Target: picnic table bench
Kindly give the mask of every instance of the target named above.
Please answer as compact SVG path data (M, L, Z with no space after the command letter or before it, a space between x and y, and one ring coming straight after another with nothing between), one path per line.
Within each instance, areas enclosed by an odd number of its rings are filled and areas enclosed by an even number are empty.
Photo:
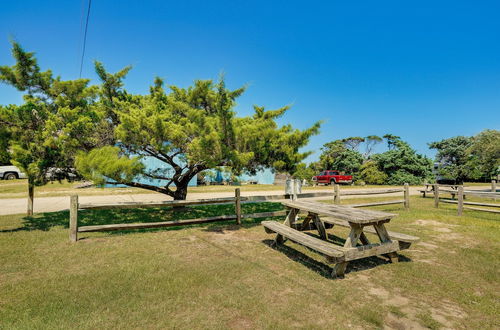
M362 209L357 209L346 206L328 204L311 201L286 201L281 203L289 209L284 224L276 221L263 221L262 223L267 233L276 233L275 244L279 245L284 243L285 238L309 248L325 256L328 263L335 264L332 273L332 277L343 277L349 261L377 255L387 255L393 263L398 261L397 251L409 248L412 243L419 241L419 237L387 231L384 224L388 222L396 215L391 213ZM337 225L351 229L343 247L330 242L327 233L325 223L331 226ZM380 243L371 243L364 232L377 234ZM301 223L297 222L299 212L308 212L306 216ZM317 230L320 238L316 238L303 231Z
M446 190L442 190L440 191L448 192L451 194L453 199L454 199L456 194L458 194L458 189L459 185L441 185L437 184L439 190L439 187L446 187L450 189ZM427 193L433 193L435 184L424 184L424 188L418 191L423 195L421 196L425 198Z

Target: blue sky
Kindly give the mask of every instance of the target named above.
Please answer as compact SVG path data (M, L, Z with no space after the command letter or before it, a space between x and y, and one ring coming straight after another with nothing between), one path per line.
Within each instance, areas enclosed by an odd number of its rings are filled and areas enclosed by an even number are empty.
M234 88L247 83L248 91L240 98L237 110L242 115L249 114L254 103L272 109L288 104L294 105L282 121L304 129L318 120L325 120L321 134L312 138L307 149L317 151L308 160L319 158L319 148L328 141L349 136L392 133L411 143L419 152L432 156L433 152L426 147L428 142L457 135L473 135L486 128L500 129L500 1L326 1L322 2L286 1L118 1L93 0L89 24L86 54L82 76L95 79L92 63L96 59L103 62L109 70L115 71L129 64L134 67L126 81L127 90L137 93L146 93L154 77L159 75L169 83L186 87L195 79L217 78L220 72L225 72L228 86ZM43 69L50 68L64 79L78 78L81 41L80 25L82 8L88 1L24 1L3 1L0 13L0 65L11 64L9 37L17 40L28 50L36 52ZM9 87L0 85L0 104L20 103L21 94Z

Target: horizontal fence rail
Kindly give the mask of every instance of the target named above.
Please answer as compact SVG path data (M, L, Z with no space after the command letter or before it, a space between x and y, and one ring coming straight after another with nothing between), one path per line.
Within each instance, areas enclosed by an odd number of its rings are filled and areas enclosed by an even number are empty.
M402 199L387 201L372 202L355 204L346 204L346 206L355 207L365 207L386 205L397 204L403 204L406 210L408 210L410 206L409 195L409 186L406 182L402 188L392 188L372 190L363 190L359 191L351 190L340 190L340 187L337 183L334 187L334 203L340 205L342 196L359 196L380 194L384 194L399 193L403 192L404 199Z

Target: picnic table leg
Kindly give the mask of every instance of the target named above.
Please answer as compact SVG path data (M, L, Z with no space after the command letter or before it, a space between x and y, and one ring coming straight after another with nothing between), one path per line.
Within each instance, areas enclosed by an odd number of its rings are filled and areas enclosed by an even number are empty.
M317 214L313 214L312 217L312 219L318 231L321 238L325 240L327 240L327 235L325 227L323 222L322 222Z
M369 239L367 237L364 232L362 232L359 239L360 239L361 243L364 245L369 245L370 243Z
M376 223L378 224L374 224L374 227L380 240L382 243L391 242L391 240L385 227L383 223ZM399 261L399 258L397 253L395 252L391 252L387 254L389 257L392 263L395 263Z
M344 247L349 248L355 247L362 234L363 234L362 227L358 225L355 225L351 224L351 231L344 245ZM337 264L333 267L332 276L333 277L343 277L347 266L347 262L342 262Z
M293 228L293 227L295 224L295 220L299 210L292 208L290 208L290 209L285 220L283 224L284 224ZM283 236L279 234L277 234L275 240L275 245L279 245L284 243L285 240Z
M303 231L307 230L309 227L310 221L312 220L313 216L314 215L309 212L307 216L304 220L302 224L301 229Z
M289 211L285 220L283 223L284 224L288 226L293 227L295 224L296 218L299 212L299 210L292 208L290 208L290 211Z

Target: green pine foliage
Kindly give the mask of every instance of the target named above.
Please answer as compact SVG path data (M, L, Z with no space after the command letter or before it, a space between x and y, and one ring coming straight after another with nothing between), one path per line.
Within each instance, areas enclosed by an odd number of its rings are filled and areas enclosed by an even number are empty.
M332 141L324 145L319 163L321 169L329 169L341 171L354 176L357 181L361 180L369 184L387 184L400 185L405 183L414 184L419 184L432 178L432 161L426 157L418 154L405 142L400 139L400 137L390 134L384 135L389 150L383 153L373 154L374 147L383 140L380 136L370 135L365 138L353 137L345 139ZM361 143L365 143L365 153L361 154L357 149Z
M344 172L347 174L352 174L354 175L358 173L363 163L363 157L360 152L350 146L346 146L345 140L336 140L325 144L322 149L322 153L320 157L320 162L324 170L335 170Z
M386 184L388 176L380 170L377 162L372 160L368 160L362 165L360 169L359 178L363 181L368 184L372 184L379 185Z
M298 164L311 153L298 151L308 143L310 137L319 132L320 122L305 130L294 129L291 125L279 126L276 121L288 111L288 106L275 110L267 110L263 107L255 106L253 116L238 117L235 111L236 100L246 91L244 87L233 90L227 89L223 76L216 82L209 80L197 80L188 88L173 86L166 88L162 80L157 78L147 95L131 95L124 90L122 81L129 69L125 69L115 74L108 74L101 63L96 63L96 70L102 81L98 106L108 119L100 125L99 131L104 133L106 144L90 153L81 153L77 159L77 169L87 178L100 182L114 182L164 193L176 199L185 199L188 184L193 177L205 170L221 167L229 168L235 175L244 172L252 173L265 168L292 173ZM164 168L152 169L138 166L140 158L153 157L165 164ZM165 186L159 187L141 182L141 178L165 180ZM111 161L94 161L107 153ZM121 164L115 166L113 162Z
M392 140L390 146L391 149L383 153L373 155L372 159L377 162L379 167L388 177L387 184L394 185L401 185L405 183L408 183L412 185L420 184L427 180L431 180L433 176L432 171L432 163L431 159L419 154L407 143L399 139Z
M63 81L58 77L54 77L50 70L42 72L39 67L33 53L24 51L18 43L13 42L12 54L16 63L11 66L0 66L0 82L7 84L24 93L23 98L25 103L18 105L0 106L0 122L4 130L1 134L2 140L2 162L6 156L6 152L11 163L17 166L27 174L28 180L29 196L33 197L33 187L45 184L51 178L48 174L56 168L59 179L73 172L73 163L77 150L89 149L97 145L97 141L93 135L95 123L100 118L93 106L97 91L96 87L88 86L89 79L82 79Z
M485 130L473 137L459 136L453 137L430 143L429 147L437 150L436 160L440 163L439 175L461 182L468 180L472 181L481 179L488 180L499 174L500 160L500 131L496 130Z

